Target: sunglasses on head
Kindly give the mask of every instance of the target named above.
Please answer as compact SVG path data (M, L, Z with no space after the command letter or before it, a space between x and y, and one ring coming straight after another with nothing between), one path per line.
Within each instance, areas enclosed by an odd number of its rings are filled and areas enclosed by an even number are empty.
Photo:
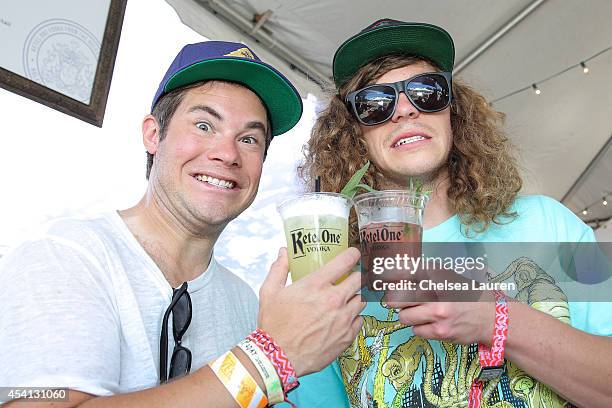
M358 121L364 125L369 126L380 124L390 119L395 112L400 93L404 92L408 99L417 110L428 113L441 111L450 105L452 91L452 74L448 72L431 72L417 75L408 79L392 83L373 84L349 93L346 98L346 103L350 105Z
M162 325L160 340L160 382L164 384L167 380L185 375L190 371L192 359L192 352L181 344L182 338L190 324L192 317L192 304L190 296L187 290L187 282L184 282L179 289L174 289L171 302L164 314ZM168 350L168 326L170 313L172 313L174 347L170 362L170 369L168 374L167 360Z

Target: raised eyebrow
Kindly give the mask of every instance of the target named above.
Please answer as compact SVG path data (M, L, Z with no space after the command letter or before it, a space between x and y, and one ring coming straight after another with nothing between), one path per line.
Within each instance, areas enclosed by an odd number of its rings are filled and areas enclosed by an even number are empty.
M193 105L188 111L188 113L196 112L201 111L205 112L209 114L219 121L223 121L223 117L214 109L208 106L204 105Z
M261 122L257 121L250 121L252 122L248 122L245 127L246 129L250 129L261 130L264 134L264 136L267 132L265 125Z

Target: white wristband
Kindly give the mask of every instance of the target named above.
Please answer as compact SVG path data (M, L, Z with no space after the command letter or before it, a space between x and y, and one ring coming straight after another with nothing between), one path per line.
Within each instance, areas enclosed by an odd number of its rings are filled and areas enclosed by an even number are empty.
M251 360L260 374L265 384L267 396L270 404L274 404L283 402L285 398L280 379L274 367L266 355L251 340L245 339L238 344L238 346Z

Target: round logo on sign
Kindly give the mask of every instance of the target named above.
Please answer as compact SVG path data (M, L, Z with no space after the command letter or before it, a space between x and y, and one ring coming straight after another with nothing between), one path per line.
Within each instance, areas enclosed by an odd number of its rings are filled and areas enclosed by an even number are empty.
M74 22L63 19L52 19L43 22L36 26L29 34L24 44L23 57L24 72L28 78L45 86L84 103L89 103L97 66L97 62L101 47L100 43L89 30Z

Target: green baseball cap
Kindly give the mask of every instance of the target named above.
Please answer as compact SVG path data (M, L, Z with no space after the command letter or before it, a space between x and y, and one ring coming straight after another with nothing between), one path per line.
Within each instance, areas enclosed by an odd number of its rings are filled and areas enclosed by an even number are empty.
M279 135L288 131L298 123L303 111L302 101L298 92L289 80L275 68L261 61L251 49L244 44L224 41L208 41L193 44L189 44L182 48L166 72L153 99L151 112L161 97L173 90L202 80L224 80L242 84L254 92L262 101L268 112L271 125L272 136Z
M453 72L455 52L453 40L449 33L440 27L428 23L405 22L389 19L382 19L376 21L344 42L336 51L333 62L333 74L335 85L339 87L353 76L360 67L381 56L392 54L404 54L424 57L433 62L444 71Z

